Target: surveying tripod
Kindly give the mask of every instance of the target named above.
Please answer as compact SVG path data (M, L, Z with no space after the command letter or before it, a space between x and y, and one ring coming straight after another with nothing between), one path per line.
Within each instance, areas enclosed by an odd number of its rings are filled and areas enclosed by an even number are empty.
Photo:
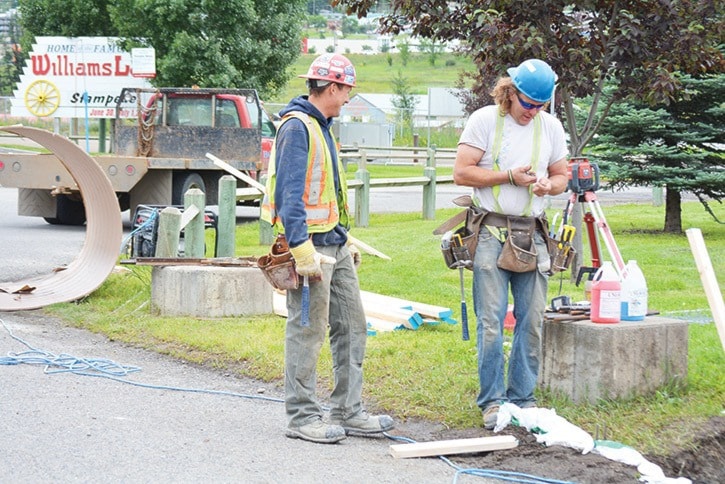
M563 217L560 232L570 221L574 207L577 202L587 202L590 211L583 214L583 219L587 225L587 230L591 253L592 267L580 267L576 282L578 286L584 273L589 273L590 280L601 265L601 255L598 241L594 226L596 226L613 261L614 266L620 277L624 274L625 265L595 193L599 186L599 169L597 164L589 162L588 158L580 157L569 159L567 168L568 182L567 189L572 192L563 213Z

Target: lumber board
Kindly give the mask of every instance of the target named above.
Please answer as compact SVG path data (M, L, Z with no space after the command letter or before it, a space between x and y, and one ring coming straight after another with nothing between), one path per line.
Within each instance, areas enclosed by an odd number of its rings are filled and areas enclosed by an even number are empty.
M391 260L391 258L368 244L354 237L348 233L348 240L354 245L364 252L371 255L381 258L385 260Z
M404 458L436 456L466 453L482 452L509 449L514 448L518 446L518 440L513 436L504 435L500 436L483 437L475 438L413 443L405 444L396 444L390 445L390 453L395 458Z
M407 329L403 324L398 323L391 321L369 316L365 316L369 327L380 332L386 332Z
M411 311L401 310L389 310L385 308L372 308L364 307L367 322L374 322L373 328L383 331L389 331L402 328L415 329L422 323L421 317ZM276 291L273 292L273 313L284 318L288 316L286 305L286 292Z
M367 316L379 318L401 324L410 329L417 329L422 323L422 319L419 314L411 310L390 307L388 306L367 303L363 302L364 311Z
M705 243L700 229L696 228L686 229L686 234L688 238L705 293L709 303L723 349L725 350L725 305Z
M444 307L432 305L420 302L403 299L372 292L361 290L361 295L364 304L367 300L372 303L384 304L388 304L394 307L413 310L419 314L424 318L443 319L452 316L452 309Z
M276 315L287 318L288 314L286 303L286 292L274 290L273 293L273 310Z
M181 216L180 230L184 229L191 221L195 217L201 212L198 207L194 205L190 205L189 207L184 210Z
M233 267L257 267L256 261L256 257L233 257L211 258L167 258L145 257L139 257L130 259L122 259L119 264L130 265L170 266L177 265L193 265L210 266Z
M237 169L222 160L214 155L210 153L206 153L206 157L210 159L215 165L221 168L229 173L245 182L250 186L258 190L261 194L265 194L266 190L266 187L254 179Z

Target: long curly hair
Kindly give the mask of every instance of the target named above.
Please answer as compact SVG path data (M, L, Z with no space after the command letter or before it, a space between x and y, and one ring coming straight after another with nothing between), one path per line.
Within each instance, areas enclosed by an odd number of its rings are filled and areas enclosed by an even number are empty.
M504 114L510 113L511 105L511 95L519 92L513 83L513 80L509 77L500 77L490 93L496 105L498 105L500 111Z

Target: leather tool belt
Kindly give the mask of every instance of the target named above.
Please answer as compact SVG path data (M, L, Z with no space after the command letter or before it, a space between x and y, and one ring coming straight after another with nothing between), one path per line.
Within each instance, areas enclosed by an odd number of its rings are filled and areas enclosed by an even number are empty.
M574 250L570 246L564 254L559 250L557 242L549 237L548 221L545 216L535 217L512 216L489 211L473 205L473 200L468 194L452 200L457 205L467 208L446 221L434 230L433 234L440 235L452 230L463 223L464 224L453 232L455 241L459 235L471 260L475 255L478 239L478 235L482 225L505 229L507 234L501 254L497 262L499 268L515 272L527 272L537 269L537 253L534 241L534 232L540 231L547 243L547 247L551 261L550 274L566 270L570 265L574 256ZM460 266L460 259L454 251L457 244L453 244L447 248L442 247L444 259L448 268L456 268ZM464 267L472 270L472 262Z

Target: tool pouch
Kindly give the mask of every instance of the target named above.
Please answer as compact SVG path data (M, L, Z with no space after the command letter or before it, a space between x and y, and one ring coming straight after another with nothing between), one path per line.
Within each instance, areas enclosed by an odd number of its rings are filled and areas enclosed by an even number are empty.
M290 251L284 234L279 234L272 245L268 254L261 257L257 260L257 264L270 284L278 290L297 289L299 284L299 279L295 267L295 262Z
M454 232L454 238L460 237L462 241L462 246L451 244L447 247L441 247L444 260L448 268L455 269L462 267L472 269L472 264L473 256L477 242L477 234L471 234L465 226L458 229ZM471 251L471 246L473 249L473 254Z
M576 252L572 246L564 245L559 249L559 241L553 238L546 236L547 244L550 257L550 267L549 274L554 274L565 271L570 267Z
M508 233L501 252L497 261L497 266L501 269L519 273L534 271L537 267L537 253L533 238L536 228L536 219L532 217L524 217L508 216L507 227Z
M466 211L465 224L454 232L454 240L457 240L459 235L462 245L451 244L445 248L441 248L445 262L448 268L455 269L462 267L473 270L473 259L475 255L477 245L480 226L487 212L479 207L469 206Z

